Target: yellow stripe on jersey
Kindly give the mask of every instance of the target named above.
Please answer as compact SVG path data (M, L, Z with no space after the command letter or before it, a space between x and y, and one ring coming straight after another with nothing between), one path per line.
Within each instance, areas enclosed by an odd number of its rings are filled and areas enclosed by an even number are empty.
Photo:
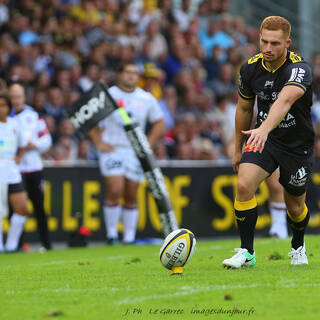
M285 59L282 64L277 67L276 69L272 70L268 69L265 65L263 59L262 61L262 65L264 68L265 69L269 72L273 73L277 71L286 61Z
M257 54L249 59L248 62L248 64L252 64L256 62L261 58L261 59L263 58L263 54L262 53L258 53L260 54Z
M290 52L289 59L294 63L301 62L302 60L302 58L295 53L294 52Z
M249 100L251 100L255 98L255 96L247 96L241 93L239 89L238 91L239 95L244 99Z
M305 91L308 89L303 85L300 83L291 81L291 82L284 83L286 84L283 86L290 85L295 85L300 87Z
M241 201L235 200L234 204L234 208L239 211L244 211L252 209L256 207L257 206L257 202L255 197L253 197L253 198L247 201Z

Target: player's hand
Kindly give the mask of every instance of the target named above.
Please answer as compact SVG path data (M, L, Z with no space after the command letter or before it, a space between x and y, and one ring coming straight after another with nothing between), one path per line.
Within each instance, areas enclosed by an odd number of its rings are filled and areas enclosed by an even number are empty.
M35 143L34 145L32 142L28 142L28 143L24 149L26 151L28 151L36 149Z
M250 147L251 151L255 152L259 151L261 154L262 152L269 133L267 129L266 129L262 126L259 127L259 128L243 131L242 132L243 134L250 135L249 139L247 141L247 145Z
M233 156L232 162L233 170L237 173L238 173L240 162L242 156L242 152L235 152Z
M102 142L100 142L97 147L97 149L101 152L108 152L106 153L114 151L115 149L113 146Z

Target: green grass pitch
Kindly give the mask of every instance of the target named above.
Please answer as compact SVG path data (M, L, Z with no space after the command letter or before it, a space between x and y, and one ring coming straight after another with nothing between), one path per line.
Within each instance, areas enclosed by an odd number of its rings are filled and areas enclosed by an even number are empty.
M158 319L177 319L181 320L218 319L319 319L320 301L320 236L307 236L306 241L309 265L291 266L288 254L290 245L288 240L283 240L262 238L255 241L255 249L257 253L257 265L251 269L227 270L222 268L222 260L231 256L233 248L239 245L239 240L225 240L199 241L194 256L186 267L184 276L170 276L170 272L160 264L158 255L160 246L151 245L137 246L92 247L81 249L68 249L42 253L33 253L0 255L0 319L11 320L33 319L75 319L79 320Z

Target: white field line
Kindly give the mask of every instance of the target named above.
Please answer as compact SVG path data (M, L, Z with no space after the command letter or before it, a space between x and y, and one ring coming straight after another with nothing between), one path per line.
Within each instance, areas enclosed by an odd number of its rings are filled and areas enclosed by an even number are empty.
M190 287L184 287L180 289L183 291L178 291L174 293L169 293L152 295L135 298L127 298L119 301L114 304L118 305L129 304L143 302L143 301L159 299L163 298L174 297L185 296L200 292L215 291L223 290L238 289L243 289L259 287L274 287L278 288L299 287L320 287L320 283L296 284L293 283L289 284L285 284L281 285L281 284L276 285L266 284L261 284L255 283L257 284L245 285L227 285L205 286L196 288Z
M118 301L113 304L120 305L140 302L162 298L173 297L185 296L200 292L217 291L221 290L240 289L244 289L260 287L293 288L291 287L320 287L320 283L305 283L301 284L293 283L287 283L275 285L259 283L254 283L256 284L244 285L246 284L230 285L202 286L197 288L185 286L180 288L177 292L173 293L168 293L145 296L134 298L128 298ZM119 288L115 287L95 288L83 288L85 289L76 288L72 289L67 285L66 287L53 289L47 289L43 288L39 289L33 289L29 291L23 290L6 290L4 293L7 295L25 294L29 292L33 294L50 293L72 293L70 294L78 293L103 292L110 293L123 290L128 291L134 290L134 288L127 287Z
M73 260L58 260L40 263L32 264L28 264L25 266L38 267L53 265L66 264L82 262L88 261L88 262L96 260L89 257L81 258L79 256L79 259ZM132 257L130 256L110 256L108 257L96 259L99 260L106 261L111 260L115 260L127 258ZM1 266L1 269L5 269L17 267L19 265L4 265L6 266Z

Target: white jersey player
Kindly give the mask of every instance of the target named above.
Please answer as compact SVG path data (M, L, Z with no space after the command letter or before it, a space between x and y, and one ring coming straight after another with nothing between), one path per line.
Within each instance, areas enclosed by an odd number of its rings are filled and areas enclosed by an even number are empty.
M13 83L9 88L9 92L11 100L15 113L14 117L23 131L23 133L28 142L23 156L19 165L20 170L22 174L25 188L33 205L35 217L37 218L37 227L42 247L46 249L51 249L51 246L47 222L47 216L44 209L44 194L42 186L43 186L43 166L41 156L41 154L49 149L52 143L52 140L44 119L40 118L37 112L25 104L25 91L23 86L18 83Z
M4 197L2 196L2 202L0 216L0 251L12 252L17 250L20 237L24 227L28 211L27 206L27 198L23 187L21 175L16 160L18 149L26 146L27 142L16 120L8 117L11 109L11 102L9 97L5 94L0 94L0 177L1 189L8 188L9 200L13 210L13 214L10 221L10 228L7 237L5 249L3 245L2 230L2 216L5 215L7 210Z
M136 206L136 195L139 184L144 178L143 171L137 158L126 135L123 120L117 110L99 123L99 128L95 128L89 133L99 152L99 164L101 173L105 177L106 191L104 210L108 243L112 244L117 242L118 238L118 223L121 217L124 224L123 243L133 243L135 240L138 212ZM137 66L132 63L127 63L120 66L117 74L118 84L108 90L120 107L124 108L132 120L137 122L144 131L148 122L152 125L148 137L150 145L153 146L165 134L165 126L161 110L155 98L149 93L141 89L136 87L139 76ZM123 208L120 206L119 201L122 196L124 200Z

